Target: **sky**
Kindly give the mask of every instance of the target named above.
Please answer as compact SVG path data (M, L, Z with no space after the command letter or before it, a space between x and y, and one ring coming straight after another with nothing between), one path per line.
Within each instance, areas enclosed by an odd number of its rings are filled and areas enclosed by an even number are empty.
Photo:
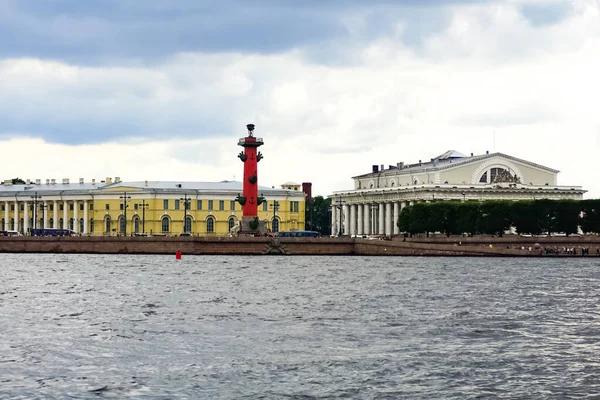
M351 177L370 172L372 164L393 165L428 160L452 148L465 154L497 151L560 170L557 184L582 186L589 191L584 198L600 198L600 181L596 176L596 158L600 151L600 0L203 0L0 0L0 146L2 158L0 179L97 179L196 181L242 180L243 167L236 155L243 149L236 142L247 134L245 124L255 123L255 136L264 138L263 159L259 165L259 184L276 187L288 181L313 183L313 194L327 196L334 191L354 188Z

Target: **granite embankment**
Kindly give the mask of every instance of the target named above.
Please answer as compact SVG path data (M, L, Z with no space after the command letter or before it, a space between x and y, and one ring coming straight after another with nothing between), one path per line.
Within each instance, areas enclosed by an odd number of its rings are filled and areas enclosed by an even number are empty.
M390 240L370 240L358 238L282 238L254 237L0 237L0 252L23 253L87 253L120 254L173 254L179 249L184 254L256 255L271 254L302 255L392 255L431 256L519 256L523 257L542 256L546 257L565 256L582 256L582 249L587 249L588 257L596 257L600 249L600 238L595 236L573 237L524 237L514 236L498 237L482 236L470 237L454 236L452 237L418 238L394 238Z

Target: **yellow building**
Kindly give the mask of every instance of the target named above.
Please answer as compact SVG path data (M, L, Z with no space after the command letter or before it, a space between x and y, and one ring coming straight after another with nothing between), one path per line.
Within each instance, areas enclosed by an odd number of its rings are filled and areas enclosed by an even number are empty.
M97 236L130 234L179 235L184 232L195 236L210 235L229 235L243 215L241 205L234 200L242 191L242 183L235 181L209 182L178 182L158 181L124 182L117 178L107 178L99 183L94 180L90 183L80 179L78 183L71 183L68 178L59 183L54 179L29 181L24 184L12 184L9 180L0 185L1 229L21 232L26 235L33 228L70 229L80 234ZM277 189L259 186L259 192L268 200L259 207L259 219L264 221L268 231L300 230L305 228L305 196L302 191L286 188Z

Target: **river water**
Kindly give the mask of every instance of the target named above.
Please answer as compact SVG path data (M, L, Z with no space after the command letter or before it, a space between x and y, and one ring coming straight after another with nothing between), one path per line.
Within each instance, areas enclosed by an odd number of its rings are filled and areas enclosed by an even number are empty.
M564 399L600 398L600 259L536 259L372 257L264 257L185 256L178 262L174 256L0 254L0 399L408 399Z

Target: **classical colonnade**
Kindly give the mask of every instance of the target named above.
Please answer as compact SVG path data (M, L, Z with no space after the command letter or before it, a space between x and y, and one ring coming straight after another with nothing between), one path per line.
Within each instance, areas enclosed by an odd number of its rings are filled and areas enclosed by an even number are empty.
M71 229L70 224L69 213L73 221L73 229L76 233L89 234L89 204L92 200L52 200L22 201L16 200L14 201L3 201L4 205L4 224L2 228L5 230L13 230L25 233L34 228L38 228ZM83 209L83 223L81 228L79 213L81 204ZM69 204L73 204L73 208L70 214ZM33 207L40 208L34 214ZM62 213L62 226L59 225L61 215ZM59 208L62 204L62 209L59 214ZM33 225L29 224L33 221Z
M334 203L331 210L332 214L331 224L333 235L395 235L399 234L399 229L397 225L398 218L402 209L408 205L412 205L415 201L385 201L383 202L375 202L346 204Z

